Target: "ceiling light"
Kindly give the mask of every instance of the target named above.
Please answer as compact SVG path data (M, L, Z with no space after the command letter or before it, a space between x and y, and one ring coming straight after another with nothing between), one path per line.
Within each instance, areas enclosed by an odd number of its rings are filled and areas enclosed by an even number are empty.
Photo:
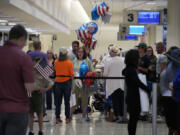
M7 23L9 21L5 20L1 20L0 18L0 23Z
M145 4L151 5L154 5L158 3L155 2L149 2Z
M11 29L9 28L0 28L0 31L9 31Z
M8 23L9 26L13 26L17 24L15 23Z
M6 26L7 24L8 23L1 22L0 25Z
M37 31L30 28L26 28L26 30L30 33L36 33Z

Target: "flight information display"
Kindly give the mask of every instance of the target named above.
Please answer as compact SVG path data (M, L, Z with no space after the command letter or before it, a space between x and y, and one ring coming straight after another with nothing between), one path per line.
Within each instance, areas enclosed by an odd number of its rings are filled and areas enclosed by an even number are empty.
M138 14L138 24L159 24L160 22L160 12L158 11L139 11Z
M126 35L125 38L125 40L137 40L138 38L138 36L134 35Z
M130 25L129 28L129 34L132 35L141 35L146 32L146 27L143 25Z

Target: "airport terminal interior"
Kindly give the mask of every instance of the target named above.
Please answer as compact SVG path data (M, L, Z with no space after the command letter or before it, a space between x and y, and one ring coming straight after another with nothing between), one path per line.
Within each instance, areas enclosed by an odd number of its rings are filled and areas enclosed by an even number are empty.
M35 53L38 49L38 55L45 57L50 64L45 64L51 68L46 70L41 63L42 59L35 58L36 63L33 70L37 70L42 79L37 83L45 79L43 84L45 88L32 91L26 95L28 100L28 108L31 110L27 112L28 116L28 125L23 130L27 128L26 133L6 133L10 128L5 129L2 121L4 113L12 113L21 114L18 110L14 112L4 111L3 104L10 103L19 104L25 97L15 96L12 95L13 99L4 94L8 86L3 85L6 79L0 76L0 135L136 135L180 135L180 119L177 113L180 112L180 23L180 0L0 0L0 57L1 61L6 61L5 53L10 56L6 47L16 35L12 36L13 27L19 27L27 32L25 45L22 49L24 53L23 58L26 54L34 62ZM136 54L130 54L133 49L140 54L136 67L135 74L130 74L128 67L128 58L131 59L131 63L135 64ZM5 69L0 61L0 73L7 72L9 68ZM138 96L134 95L126 96L137 87ZM67 63L62 64L64 55L67 55ZM132 76L133 80L136 76L138 81L132 82L128 82ZM15 85L13 92L16 96L20 90L16 93ZM166 93L163 91L166 84L167 86ZM88 79L85 77L97 77L93 79ZM69 63L73 68L68 70ZM141 89L150 90L146 93ZM136 112L140 112L139 113L136 119ZM14 129L19 124L14 124ZM37 67L38 63L41 67L41 69ZM134 129L137 121L137 129ZM51 89L47 88L52 84ZM64 98L61 105L62 96ZM127 74L131 75L128 79ZM23 69L24 72L29 69ZM48 82L49 86L44 84ZM15 101L14 98L20 98ZM164 67L162 63L166 63ZM37 80L37 77L32 80ZM15 83L12 83L12 88ZM26 89L23 83L23 88ZM7 62L2 63L7 64Z

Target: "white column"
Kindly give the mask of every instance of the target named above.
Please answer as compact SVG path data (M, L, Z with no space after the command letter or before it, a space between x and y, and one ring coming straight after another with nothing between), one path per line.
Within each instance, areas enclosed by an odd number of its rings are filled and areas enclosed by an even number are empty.
M180 4L180 0L168 0L168 20L167 35L167 48L171 47L172 46L176 46L180 47L180 7L179 9Z

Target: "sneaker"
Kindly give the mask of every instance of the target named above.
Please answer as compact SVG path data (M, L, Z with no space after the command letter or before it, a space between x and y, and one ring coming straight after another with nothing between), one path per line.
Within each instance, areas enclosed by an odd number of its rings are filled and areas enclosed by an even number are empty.
M43 122L49 122L48 116L47 115L43 117Z
M38 135L43 135L43 132L41 131L39 131Z
M86 118L84 117L81 118L81 123L82 123L86 122Z
M47 116L47 113L45 113L44 112L43 117Z
M34 135L34 133L33 132L29 132L29 134L27 135Z
M71 118L66 118L66 124L69 124L71 120L69 119Z
M52 110L52 107L47 107L46 110Z
M62 120L60 118L56 118L56 124L62 123Z
M74 110L73 114L78 114L78 110L76 108L75 111Z

